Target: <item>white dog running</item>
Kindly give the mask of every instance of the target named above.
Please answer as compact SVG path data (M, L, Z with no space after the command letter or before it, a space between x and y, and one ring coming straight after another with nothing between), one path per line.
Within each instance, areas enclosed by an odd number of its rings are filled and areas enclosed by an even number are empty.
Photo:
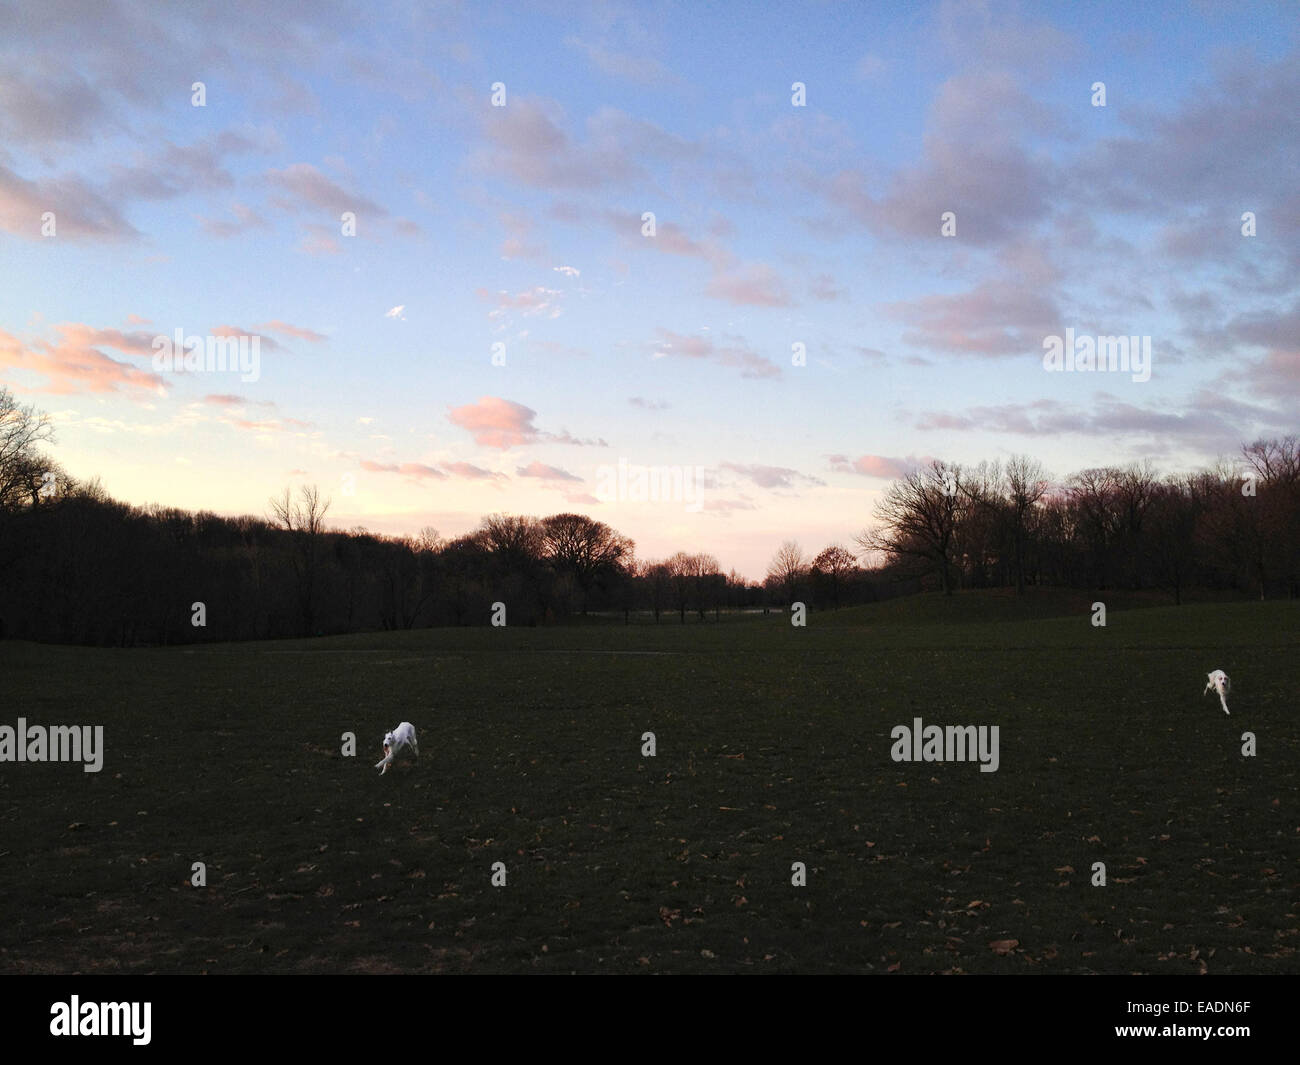
M383 745L385 756L374 768L381 770L381 775L387 772L388 767L393 763L399 753L404 750L409 750L417 761L419 756L416 732L414 726L408 722L402 722L396 729L387 733L384 738Z
M1219 695L1223 711L1230 716L1226 698L1230 690L1230 680L1223 670L1216 670L1208 674L1208 681L1203 694L1207 694L1214 689Z

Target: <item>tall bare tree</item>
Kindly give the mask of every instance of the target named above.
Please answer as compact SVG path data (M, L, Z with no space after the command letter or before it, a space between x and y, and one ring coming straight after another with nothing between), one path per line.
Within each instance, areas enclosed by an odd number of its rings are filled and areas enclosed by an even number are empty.
M612 576L618 568L632 559L635 547L633 542L604 523L579 514L566 513L546 517L541 523L543 549L559 570L570 574L582 594L582 613L586 615L588 594L597 583Z
M705 615L709 605L714 605L716 619L716 608L720 590L718 586L721 575L720 564L714 556L706 553L699 553L691 556L691 573L697 613L701 621L705 620Z
M1017 594L1023 594L1025 586L1025 569L1026 543L1029 533L1032 511L1048 491L1049 483L1039 462L1025 455L1012 455L1005 466L1005 488L1010 517L1014 568Z
M317 576L321 541L324 530L324 518L331 504L330 500L321 498L319 488L313 485L300 487L298 503L293 502L290 488L286 486L282 496L270 500L272 520L293 535L298 554L294 557L294 567L298 582L299 601L306 636L315 635L317 596Z
M778 549L767 569L767 577L779 588L784 604L788 607L795 599L799 581L807 569L807 562L797 541L787 539Z
M1068 483L1069 504L1075 512L1075 528L1086 554L1092 586L1099 589L1107 588L1112 581L1113 560L1120 538L1122 522L1118 502L1117 471L1112 467L1085 469L1072 476Z
M1123 557L1127 562L1130 585L1141 589L1147 581L1146 538L1146 522L1147 514L1160 488L1160 481L1150 460L1134 463L1114 472L1114 478L1118 523L1123 542Z
M1172 592L1176 605L1181 605L1184 589L1191 577L1195 559L1195 541L1198 519L1193 477L1170 477L1155 486L1147 517L1148 533L1152 546L1154 576L1156 584Z
M536 518L496 513L483 518L477 534L490 552L511 568L528 568L540 560L543 549L543 528Z
M695 556L680 550L665 561L674 605L679 612L680 623L685 624L685 614L694 585L696 566Z
M954 587L953 563L955 540L963 510L961 470L959 466L934 459L928 466L910 472L890 484L876 507L877 527L860 533L855 540L864 551L880 550L891 560L915 560L937 575L944 594L951 595Z
M53 426L47 414L39 412L31 405L21 405L7 388L0 386L0 509L12 508L23 503L35 504L39 497L39 490L45 482L44 473L54 467L38 450L39 444L53 441Z
M670 567L666 562L646 560L637 565L637 575L643 583L647 600L652 610L656 623L660 621L661 612L668 603L672 585L672 575Z
M1279 439L1257 441L1242 448L1249 469L1248 473L1256 483L1256 497L1259 523L1267 530L1267 569L1286 582L1288 597L1300 598L1300 439L1292 435Z

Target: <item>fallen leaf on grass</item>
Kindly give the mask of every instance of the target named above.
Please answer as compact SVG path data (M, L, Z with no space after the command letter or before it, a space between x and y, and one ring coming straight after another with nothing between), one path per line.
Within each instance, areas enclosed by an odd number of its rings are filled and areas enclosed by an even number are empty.
M1013 951L1019 944L1019 939L1005 939L990 941L989 946L995 953L1005 956Z

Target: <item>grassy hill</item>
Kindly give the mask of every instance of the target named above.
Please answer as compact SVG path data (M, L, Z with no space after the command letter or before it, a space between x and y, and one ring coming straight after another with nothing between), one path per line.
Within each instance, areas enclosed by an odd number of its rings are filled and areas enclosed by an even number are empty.
M780 614L727 623L428 630L299 641L148 650L103 650L0 643L7 723L104 724L108 754L98 775L72 765L0 764L0 971L525 971L1294 972L1298 966L1300 607L1275 602L1109 610L1105 629L1090 625L1089 597L969 593L812 614L802 630ZM891 730L920 716L926 724L999 726L1000 768L991 774L972 763L893 762ZM419 728L423 761L377 776L380 737L403 719ZM1213 667L1233 677L1230 717L1201 689ZM207 862L208 887L188 886L192 861ZM793 862L807 864L807 887L791 886ZM657 757L641 757L643 732L655 732ZM358 736L356 757L340 755L342 733ZM505 862L507 886L491 887L492 863ZM1242 757L1244 731L1256 734L1258 755ZM1106 862L1107 886L1090 885L1096 861Z

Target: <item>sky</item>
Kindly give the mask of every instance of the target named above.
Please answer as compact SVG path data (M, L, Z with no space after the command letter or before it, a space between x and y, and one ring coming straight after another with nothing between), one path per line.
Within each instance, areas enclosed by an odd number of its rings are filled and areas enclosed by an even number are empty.
M757 580L783 540L796 539L809 556L835 541L852 547L891 477L933 457L966 465L1028 453L1059 479L1086 467L1149 460L1168 473L1230 459L1245 441L1297 432L1300 388L1300 8L1293 3L557 3L473 4L126 3L41 0L0 6L0 383L53 418L56 461L125 501L261 516L286 486L318 485L331 502L328 525L393 534L464 534L488 513L587 513L635 539L640 559L699 550ZM1131 363L1056 370L1044 362L1054 337L1082 355L1096 337L1133 337ZM166 361L177 335L213 358ZM230 367L216 340L248 359Z

